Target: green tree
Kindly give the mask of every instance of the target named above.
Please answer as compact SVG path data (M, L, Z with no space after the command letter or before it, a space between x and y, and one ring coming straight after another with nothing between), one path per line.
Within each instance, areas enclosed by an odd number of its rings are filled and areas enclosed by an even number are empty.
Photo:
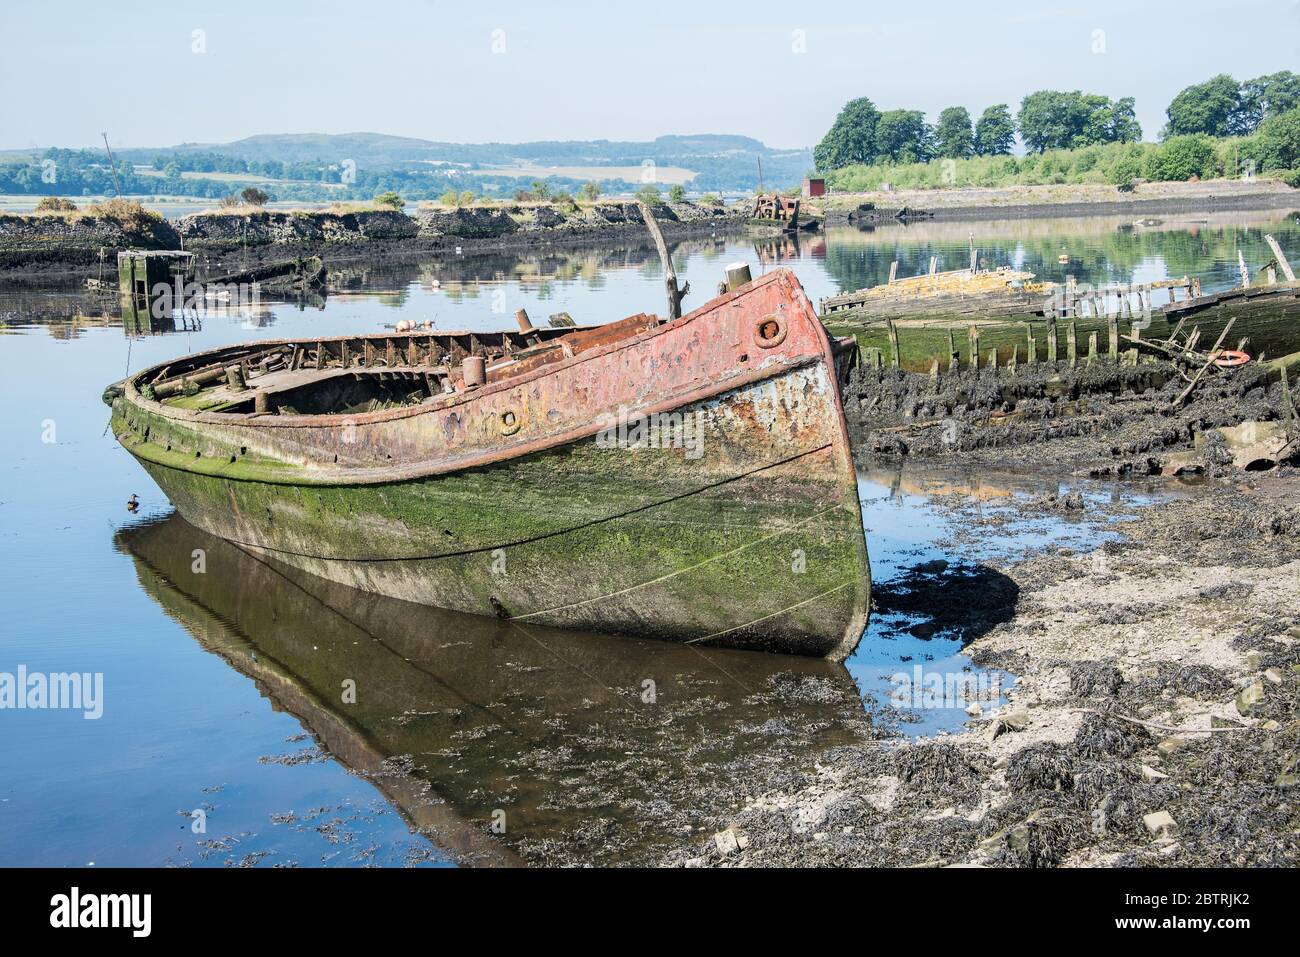
M1165 129L1165 137L1200 133L1221 138L1242 131L1242 110L1241 91L1237 81L1227 74L1220 74L1203 83L1189 86L1178 93L1167 108L1168 123Z
M831 128L814 150L813 157L817 170L827 171L854 164L868 164L876 157L876 127L881 115L870 99L864 97L851 100L842 108Z
M1261 171L1274 170L1300 169L1300 106L1283 114L1265 119L1250 145L1251 156Z
M1189 179L1193 175L1203 178L1217 174L1217 158L1213 139L1203 134L1191 134L1168 137L1149 158L1146 174L1150 180L1180 181Z
M255 187L247 187L241 191L240 196L241 200L246 204L256 206L262 206L268 201L269 195L264 191Z
M933 157L933 131L925 122L922 111L893 110L882 113L876 125L876 158L886 158L895 163L907 163L924 162Z
M1010 154L1015 136L1015 126L1007 104L998 104L986 108L976 124L974 134L974 150L976 154L985 156Z
M550 197L550 189L544 181L537 180L532 182L531 193L536 199L544 201Z
M439 201L442 205L449 206L457 206L459 201L459 196L455 189L448 189L439 197Z
M397 192L389 190L373 196L373 201L376 205L385 206L395 209L402 209L405 204L403 199Z
M476 197L473 191L469 190L465 190L460 193L457 201L459 206L469 206L474 204Z
M673 203L681 203L685 201L686 197L686 192L683 186L679 184L675 184L670 188L669 195L669 200Z
M935 130L935 147L937 156L957 159L970 157L974 151L974 136L970 115L965 107L948 107L940 113Z
M1286 113L1300 105L1300 77L1289 71L1282 71L1259 77L1242 84L1240 90L1240 107L1235 125L1236 131L1246 135L1254 132L1265 119Z
M662 200L658 187L652 184L648 184L638 189L635 195L638 200L649 205L659 204Z
M590 202L594 202L601 194L600 186L594 181L586 181L579 190L580 197Z
M1081 143L1088 118L1091 111L1082 94L1078 91L1068 92L1044 90L1032 93L1023 98L1018 116L1018 124L1022 140L1029 149L1041 153L1049 149L1065 149Z

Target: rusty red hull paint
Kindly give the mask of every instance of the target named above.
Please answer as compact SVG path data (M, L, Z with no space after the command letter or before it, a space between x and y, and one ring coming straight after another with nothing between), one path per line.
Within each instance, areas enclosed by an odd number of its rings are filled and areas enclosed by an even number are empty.
M837 352L794 276L780 270L668 323L646 316L551 338L556 346L489 362L487 385L407 407L352 415L257 415L247 411L189 411L146 398L143 387L162 373L149 369L128 381L114 408L114 431L194 525L315 574L396 597L526 622L843 658L864 629L870 580L853 467L836 378ZM698 447L609 447L610 423L672 415L700 429ZM169 370L209 368L231 350L216 350L169 365ZM400 361L346 374L399 374ZM388 357L413 354L412 343L386 343ZM497 575L483 557L499 553L506 571Z

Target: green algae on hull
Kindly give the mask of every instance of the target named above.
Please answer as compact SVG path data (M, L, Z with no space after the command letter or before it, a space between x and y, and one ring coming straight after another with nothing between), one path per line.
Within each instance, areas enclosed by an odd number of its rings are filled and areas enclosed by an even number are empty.
M856 483L839 397L840 359L794 277L779 271L671 323L641 322L608 333L589 350L481 389L438 396L417 407L350 415L266 415L182 409L144 397L138 385L162 373L152 369L129 380L113 404L113 431L188 521L251 552L330 580L400 599L514 621L673 641L845 658L866 629L870 582ZM622 441L608 423L630 413L635 421L664 415L695 442ZM193 362L214 364L208 353Z

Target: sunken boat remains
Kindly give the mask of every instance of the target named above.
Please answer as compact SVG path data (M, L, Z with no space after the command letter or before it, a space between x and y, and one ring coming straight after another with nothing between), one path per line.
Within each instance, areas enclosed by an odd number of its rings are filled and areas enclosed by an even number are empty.
M830 338L794 275L779 269L673 319L642 314L596 327L536 329L521 315L519 332L405 333L255 342L203 352L146 369L109 388L113 432L190 523L261 557L340 583L412 602L530 624L843 659L863 634L869 607L869 572L856 483L839 390L856 356L854 342Z
M1008 367L1058 361L1136 361L1148 352L1141 340L1174 341L1189 333L1191 348L1214 341L1232 322L1235 338L1227 344L1257 360L1300 351L1300 283L1273 237L1266 237L1275 255L1252 279L1243 260L1240 286L1204 294L1197 276L1102 286L1034 281L1034 274L1006 267L978 269L978 252L972 244L970 268L939 272L934 258L926 274L896 279L896 261L885 284L822 299L822 319L835 336L855 336L867 363L921 373L961 368Z

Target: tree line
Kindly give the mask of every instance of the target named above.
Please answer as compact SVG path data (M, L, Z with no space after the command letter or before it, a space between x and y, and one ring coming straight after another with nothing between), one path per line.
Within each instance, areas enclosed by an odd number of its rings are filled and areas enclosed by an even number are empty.
M988 106L974 124L966 107L952 106L941 111L934 125L927 122L923 111L899 109L881 112L867 97L854 98L843 107L829 131L814 150L814 162L818 170L829 171L852 165L923 163L945 158L1010 155L1017 133L1028 151L1035 153L1141 140L1142 130L1136 118L1134 97L1111 98L1079 91L1038 90L1023 97L1014 120L1007 104ZM1197 134L1219 137L1253 135L1268 118L1280 116L1300 105L1300 77L1287 70L1239 83L1226 73L1183 89L1170 104L1161 138Z

